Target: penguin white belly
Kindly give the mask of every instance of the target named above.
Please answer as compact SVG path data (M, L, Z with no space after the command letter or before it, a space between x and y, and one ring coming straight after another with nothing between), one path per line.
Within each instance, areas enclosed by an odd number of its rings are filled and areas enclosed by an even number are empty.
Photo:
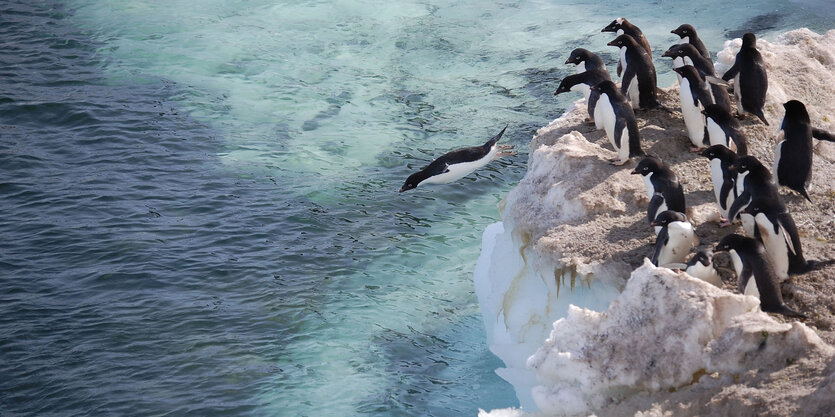
M785 140L777 143L775 147L775 153L772 174L774 183L780 185L778 174L778 168L780 163L781 157L781 153L782 147L785 142Z
M585 102L588 106L589 98L591 91L590 87L586 84L585 83L581 83L575 85L570 88L571 91L580 92L584 95Z
M703 141L704 131L704 117L701 112L700 105L694 105L692 93L690 89L690 84L688 78L682 78L680 89L680 98L683 118L688 131L688 135L693 145L698 148L704 147Z
M735 250L731 249L729 252L738 280L741 275L743 266L741 259L738 254ZM743 293L745 295L753 296L759 298L759 292L756 286L756 278L752 275L747 283Z
M606 93L600 95L600 96L595 107L595 123L599 121L602 125L611 144L616 151L619 149L615 146L614 133L616 120L616 116L608 96Z
M739 216L745 235L753 238L755 235L755 228L756 226L755 221L752 215L744 213L741 213Z
M634 109L638 109L640 102L640 96L637 75L634 75L626 87L626 96L629 101ZM626 55L627 47L620 47L620 57L622 68L622 74L626 75L628 64L626 60Z
M706 122L709 138L709 142L711 146L719 144L723 145L730 148L729 143L727 136L720 126L711 118L706 118L707 124Z
M710 160L711 179L712 179L714 190L716 200L719 207L720 214L722 218L726 218L729 206L725 209L723 209L720 199L721 189L724 183L724 178L721 166L722 162L718 159L715 158Z
M630 151L629 144L629 135L628 130L629 129L625 128L621 130L619 142L620 142L620 147L616 149L618 153L619 161L624 162L628 160Z
M578 74L587 71L586 65L585 61L575 65L576 73Z
M740 79L740 75L738 72L734 79L734 83L733 90L734 88L734 93L737 99L738 113L741 115L745 113L745 112L742 106L741 99L742 94L741 92Z
M673 61L673 68L677 68L681 67L685 65L684 61L682 57L675 57ZM679 80L681 80L681 75L677 73Z
M782 280L788 278L789 256L789 248L786 240L787 236L783 232L782 227L779 227L777 233L774 232L773 225L769 219L762 213L754 217L754 219L762 237L763 245L764 245L778 278Z
M721 288L722 286L722 282L721 278L718 274L715 269L712 265L705 266L698 262L693 265L688 267L685 272L689 275L707 282Z
M677 222L668 223L668 234L669 238L667 243L662 249L658 258L658 264L662 266L671 263L683 263L691 249L698 244L692 225L688 222Z
M655 195L655 191L654 186L651 181L651 177L654 173L649 173L649 175L643 175L641 176L645 186L645 188L647 192L648 199L653 199L651 198Z
M441 174L430 177L420 183L431 184L446 184L460 179L480 168L488 164L494 157L498 150L498 148L495 144L487 155L477 160L468 162L463 162L449 165L447 171Z

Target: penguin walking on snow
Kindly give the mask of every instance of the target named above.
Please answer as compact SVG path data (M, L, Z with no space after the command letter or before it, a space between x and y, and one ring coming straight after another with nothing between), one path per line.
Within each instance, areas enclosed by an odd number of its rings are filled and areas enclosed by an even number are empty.
M497 143L504 133L507 127L506 125L498 134L488 141L484 145L458 149L449 152L436 159L424 168L408 177L400 190L401 193L414 188L421 184L446 184L462 178L487 164L491 161L502 156L514 156L515 152L510 151L511 145L498 145Z
M721 288L722 286L722 280L712 262L713 256L712 252L703 250L696 253L685 265L685 272L689 275L707 282Z
M692 43L675 44L662 54L662 57L670 57L674 59L674 66L677 59L682 59L684 62L694 66L698 71L702 78L707 83L712 96L713 102L731 111L731 102L726 88L728 84L716 76L715 69L713 63L709 58L704 58ZM682 76L678 75L679 79Z
M683 24L670 32L677 35L680 37L679 44L683 44L688 43L694 46L701 56L709 60L711 59L710 53L698 36L694 27L689 24ZM679 66L688 65L693 65L692 61L687 64L683 58L677 58L682 60ZM676 67L674 59L674 68Z
M804 104L796 100L791 100L783 104L786 111L778 135L778 142L775 148L775 154L773 172L775 182L798 192L811 202L808 192L812 175L813 151L812 138L827 140L835 140L831 134L820 129L812 128L810 118Z
M569 57L565 62L565 64L574 64L576 67L576 72L580 73L592 70L602 70L607 71L604 61L599 56L588 50L583 48L576 48L570 53Z
M647 218L650 224L657 218L659 214L665 211L670 210L682 213L685 213L685 199L682 186L678 181L674 172L659 159L651 156L648 156L641 160L631 174L641 175L647 191L648 198L650 199L647 211ZM656 226L656 234L660 232L661 228Z
M706 106L702 112L705 117L705 122L710 145L723 145L740 155L747 155L747 139L738 120L732 116L729 110L719 105L714 104Z
M778 200L770 199L766 197L756 197L744 210L753 216L756 228L756 234L761 240L771 260L775 272L780 279L786 279L790 275L802 274L817 269L822 266L819 262L806 260L803 254L801 243L797 229L793 219L783 203Z
M806 318L806 316L786 306L783 300L781 291L771 263L762 244L754 239L735 234L731 234L721 239L714 250L718 252L725 251L729 252L738 280L738 289L740 293L746 294L746 287L753 276L759 295L761 311L781 314L789 317Z
M640 135L634 113L625 96L623 96L612 81L603 81L592 88L592 96L598 96L597 101L594 105L594 116L595 123L600 122L619 157L614 160L610 161L613 165L624 165L631 157L644 155L640 145Z
M728 222L728 212L730 208L737 196L736 191L735 182L736 174L730 170L730 166L736 162L737 155L725 146L721 145L714 145L702 151L701 156L708 158L710 166L711 177L713 184L715 197L720 210L720 223L724 223Z
M603 128L602 123L597 121L594 117L594 112L599 97L596 93L593 101L591 98L591 87L592 87L604 81L610 81L610 77L608 71L600 69L591 69L584 72L567 76L561 82L554 94L554 96L571 91L580 91L584 96L586 102L590 120L595 122L595 125L598 130Z
M637 42L647 53L651 59L652 53L650 44L639 28L631 23L625 18L620 17L616 19L611 23L602 29L601 32L614 32L618 35L626 34L634 38ZM617 75L621 76L623 70L626 66L626 64L623 60L623 55L622 55L617 67Z
M635 39L628 35L622 34L606 45L619 47L623 69L621 91L630 101L634 109L664 108L657 100L656 87L657 83L656 72L650 55Z
M656 266L664 266L673 263L682 263L690 251L690 250L699 244L693 227L684 214L676 211L669 210L661 212L650 225L661 228L657 235L655 250L651 260Z
M706 147L708 140L705 129L705 118L701 110L707 106L714 104L710 93L706 84L693 65L686 65L674 69L681 77L679 89L682 113L683 118L692 144L691 151L698 152Z
M737 53L733 66L721 78L726 81L734 79L733 89L738 101L738 110L740 117L746 112L754 114L766 125L768 124L763 112L768 84L766 69L762 56L756 48L756 36L752 33L743 34L741 50Z

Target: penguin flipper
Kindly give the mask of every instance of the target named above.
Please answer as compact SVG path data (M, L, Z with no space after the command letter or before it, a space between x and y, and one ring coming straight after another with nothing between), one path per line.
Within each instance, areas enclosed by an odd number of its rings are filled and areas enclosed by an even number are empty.
M755 115L767 126L769 126L769 124L765 117L762 109L759 109L751 113Z
M783 238L786 242L787 246L795 256L797 252L795 248L791 237L780 219L776 217L775 228L775 232L779 233Z
M622 144L621 137L623 132L626 128L626 122L625 118L621 117L617 117L616 120L614 130L614 142L617 149L616 149L620 154L620 150L623 146L623 142Z
M637 75L634 66L627 66L627 68L624 72L622 77L621 86L621 92L629 101L630 99L628 92L628 89L632 81Z
M734 187L734 180L730 178L724 178L722 186L720 190L720 194L719 203L720 207L724 210L728 210L727 204L727 200L730 193Z
M743 266L741 271L738 277L738 291L742 294L744 294L746 287L748 282L752 276L752 270L749 265L745 262L743 262Z
M505 124L507 125L496 135L484 144L483 146L488 149L494 145L498 142L505 132L509 124Z
M833 134L827 131L820 129L816 128L812 128L812 135L815 139L833 142L835 142L835 134Z
M622 64L619 59L616 70L616 72L619 77L621 76L622 72Z
M656 242L655 249L651 261L655 266L660 266L658 262L660 254L664 246L668 243L669 239L668 229L665 225L661 230L658 235Z
M736 61L735 61L731 68L722 76L722 80L727 81L736 76L739 71L739 67ZM734 86L734 89L739 88L739 86Z
M728 221L731 222L739 215L739 212L751 202L751 196L749 191L744 190L734 201L729 210L728 215Z
M659 193L655 193L650 201L648 206L647 213L648 222L651 223L654 221L658 211L661 206L665 201L663 195Z

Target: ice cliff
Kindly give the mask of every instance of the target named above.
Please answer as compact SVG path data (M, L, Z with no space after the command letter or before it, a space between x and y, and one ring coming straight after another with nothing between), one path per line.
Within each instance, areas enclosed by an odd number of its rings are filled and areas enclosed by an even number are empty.
M750 415L783 404L787 409L774 415L794 415L800 398L808 416L835 400L835 350L818 336L820 330L834 328L830 276L823 273L803 276L806 281L783 284L791 299L814 318L805 323L789 323L761 312L756 299L732 293L733 282L724 289L643 262L651 254L654 237L645 219L647 199L641 179L629 174L635 163L616 168L606 162L616 156L602 132L585 123L586 109L580 100L561 117L538 131L531 144L528 173L506 197L501 220L484 231L482 252L473 276L485 324L489 349L506 363L497 373L513 385L523 409L486 411L479 416L564 415L712 415ZM822 36L803 28L783 34L775 42L757 41L767 65L770 83L765 111L771 128L749 119L742 122L753 154L770 167L783 102L797 98L805 103L815 126L835 132L835 29ZM646 110L638 115L644 150L665 160L677 173L687 195L688 213L705 248L732 231L717 228L707 161L687 152L688 142L681 115ZM804 239L804 249L813 259L835 258L833 193L830 179L835 173L832 144L821 143L816 146L814 185L816 206L802 205L801 200L787 199ZM718 55L717 69L720 74L731 65L741 40L728 41ZM659 99L669 108L679 108L677 87L661 91ZM749 407L751 413L736 408L759 397L763 407ZM792 380L791 388L776 392L781 377Z

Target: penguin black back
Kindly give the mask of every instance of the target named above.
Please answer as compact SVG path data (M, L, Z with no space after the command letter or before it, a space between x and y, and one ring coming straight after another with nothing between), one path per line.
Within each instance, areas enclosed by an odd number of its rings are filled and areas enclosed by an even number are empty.
M726 81L736 77L739 85L734 85L734 90L739 98L741 109L757 116L764 124L769 125L763 112L768 84L767 74L764 61L756 46L756 36L752 33L745 33L742 39L742 45L731 68L721 78Z
M783 105L786 112L780 127L785 140L777 144L775 152L774 174L777 182L799 193L811 202L807 189L812 174L813 152L812 142L813 132L809 115L803 103L796 100L790 100Z

